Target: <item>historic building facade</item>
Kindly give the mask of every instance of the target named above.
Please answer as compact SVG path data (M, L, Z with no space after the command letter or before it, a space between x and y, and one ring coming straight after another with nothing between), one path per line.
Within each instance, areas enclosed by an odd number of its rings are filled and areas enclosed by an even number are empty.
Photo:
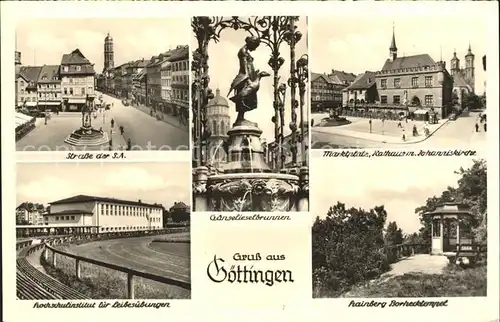
M183 113L188 115L189 103L189 72L190 74L189 65L189 48L186 44L185 46L178 46L173 52L169 59L172 64L172 100L175 109L174 114Z
M163 206L159 204L154 204L144 203L140 200L136 201L131 201L112 198L81 195L80 195L56 201L50 203L50 212L44 215L44 223L48 225L70 227L70 226L81 227L83 226L98 227L98 232L134 231L141 230L150 230L161 229L163 226Z
M60 70L61 82L63 105L62 109L66 111L80 111L86 103L88 99L95 99L95 94L94 90L95 82L95 76L94 65L83 55L79 49L76 49L69 54L64 54L62 58Z
M161 67L162 63L165 58L163 54L159 54L161 55L151 57L150 62L146 67L147 71L147 81L146 79L147 87L147 100L146 104L154 109L159 108L161 101Z
M60 67L59 65L44 65L41 69L38 79L38 105L40 110L50 110L54 112L61 110L62 99L61 94L61 82L59 73Z
M437 113L437 115L443 118L447 116L451 111L451 107L453 83L453 79L446 69L446 63L442 61L436 62L427 54L423 54L410 56L398 57L394 32L389 50L390 54L383 67L380 71L376 73L376 85L380 99L378 103L382 108L396 110L401 110L411 112L426 110Z
M228 138L228 132L230 128L230 124L229 105L226 99L220 95L220 90L217 88L215 97L211 100L207 106L207 122L209 125L211 130L211 134L208 145L208 160L210 160L211 164L217 167L221 164L227 162L227 156L222 145L224 141Z
M160 71L161 75L161 97L164 104L164 108L165 108L163 112L167 113L167 110L173 110L172 101L172 63L168 59L162 62Z
M356 75L342 71L336 70L332 70L330 74L325 74L311 73L311 108L312 112L323 111L327 109L341 107L342 105L343 90L347 87L352 84L356 77Z
M35 66L20 66L19 71L16 76L17 107L25 107L29 109L36 109L38 105L38 97L37 90L38 88L37 83L39 74L43 67Z
M366 104L372 104L379 100L375 79L376 73L369 71L364 72L366 73L361 74L354 80L352 84L343 90L342 105L350 107L362 106Z

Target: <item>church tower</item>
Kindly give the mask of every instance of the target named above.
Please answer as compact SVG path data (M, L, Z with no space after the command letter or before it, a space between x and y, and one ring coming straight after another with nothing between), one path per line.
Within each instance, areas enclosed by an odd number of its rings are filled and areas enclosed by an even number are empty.
M393 28L393 32L391 44L390 49L390 60L393 61L397 58L397 49L396 45L395 36L394 25Z
M108 34L105 39L104 48L104 71L107 70L114 68L114 58L113 39L108 32Z
M456 54L456 50L454 50L453 56L451 60L450 68L451 76L452 76L456 75L460 73L460 61L457 56Z
M469 42L468 52L465 56L465 64L464 77L468 84L472 87L474 93L475 82L474 59L475 57L471 50L471 46Z
M227 163L227 156L223 147L223 143L228 137L227 133L230 129L230 124L229 105L226 99L220 95L220 90L217 88L215 97L208 103L207 110L207 122L209 125L212 133L209 140L208 151L208 160L213 166L218 167L223 163Z

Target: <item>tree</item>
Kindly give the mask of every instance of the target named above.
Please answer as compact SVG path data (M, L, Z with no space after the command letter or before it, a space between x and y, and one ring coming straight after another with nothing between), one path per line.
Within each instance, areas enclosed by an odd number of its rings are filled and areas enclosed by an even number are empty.
M382 251L384 244L383 228L387 217L387 213L383 206L378 206L368 211L362 209L352 208L346 209L345 204L339 202L331 207L325 219L316 218L312 228L312 259L314 279L316 287L337 291L342 291L348 286L375 276L388 269L388 264Z
M474 93L469 93L464 96L464 100L465 104L464 104L469 110L473 110L480 109L483 107L482 102L480 97Z
M460 175L456 188L449 187L438 196L434 196L427 199L426 204L417 208L414 211L420 216L420 220L423 226L421 230L421 235L424 240L430 240L431 223L431 219L423 214L434 210L439 206L446 202L454 201L468 205L476 223L473 227L473 232L477 242L486 242L487 212L487 166L485 160L474 160L473 164L469 169L460 168L456 173Z
M397 223L394 221L388 224L386 231L385 240L385 244L389 246L390 245L398 245L403 243L403 234L402 229L398 228Z

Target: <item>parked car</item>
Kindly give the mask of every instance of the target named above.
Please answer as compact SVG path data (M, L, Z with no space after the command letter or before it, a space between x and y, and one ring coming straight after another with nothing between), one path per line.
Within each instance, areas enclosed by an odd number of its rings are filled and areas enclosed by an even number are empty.
M125 100L122 100L122 104L125 106L129 106L130 104L128 100L127 99L123 99Z
M111 108L111 104L107 104L106 103L105 110L110 110Z
M455 121L457 119L457 115L455 113L452 113L451 115L450 113L449 120Z

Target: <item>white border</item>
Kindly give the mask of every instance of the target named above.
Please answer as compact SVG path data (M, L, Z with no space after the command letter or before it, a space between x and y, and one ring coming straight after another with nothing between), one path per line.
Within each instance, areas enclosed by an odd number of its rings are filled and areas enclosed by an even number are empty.
M430 11L450 12L467 17L471 12L479 10L485 18L494 17L488 30L488 37L491 41L487 53L488 61L487 86L489 117L493 124L498 124L498 47L498 11L496 2L339 2L335 1L327 2L300 1L294 2L204 2L200 1L184 2L64 2L1 2L2 76L2 148L2 210L4 263L15 263L15 254L12 246L15 239L8 228L14 226L14 215L9 215L15 207L15 144L13 126L13 112L8 107L13 106L14 78L14 25L17 20L50 17L68 18L77 17L125 18L182 16L189 20L192 15L301 15L309 15L308 25L317 16L328 16L334 19L339 16L352 16L355 24L361 13L395 15L402 11L410 11L417 15L424 15ZM29 302L14 301L15 282L10 264L3 267L5 321L21 321L34 319L41 321L73 320L78 321L121 319L139 321L146 319L184 321L206 319L238 321L274 321L278 320L299 321L329 321L336 319L343 321L396 321L400 320L465 321L490 321L498 318L498 226L498 128L491 125L488 136L490 144L488 151L489 189L488 197L489 219L489 239L488 298L451 298L449 306L445 309L348 309L345 300L334 299L305 301L300 305L261 309L255 309L251 312L225 307L210 307L210 298L197 298L194 291L191 301L173 301L171 310L104 310L100 311L80 309L67 310L30 310ZM235 287L234 295L245 301L245 297L254 297L260 294L247 293L241 295ZM192 245L193 252L203 250L203 245ZM44 159L46 163L54 155L39 156L39 160ZM314 159L310 150L310 169L313 165ZM200 276L192 276L193 285ZM279 238L288 238L285 231ZM303 289L306 293L311 294L311 289ZM311 172L311 186L315 180ZM311 61L315 56L309 55Z

